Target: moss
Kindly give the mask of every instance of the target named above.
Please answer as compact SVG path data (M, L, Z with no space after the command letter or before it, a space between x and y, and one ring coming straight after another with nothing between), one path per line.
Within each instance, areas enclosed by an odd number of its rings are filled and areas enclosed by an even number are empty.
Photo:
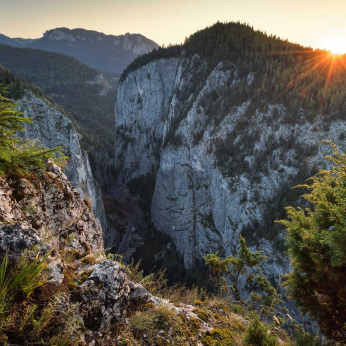
M76 260L80 260L78 259L82 258L82 253L76 250L62 250L64 251L60 251L60 252L66 262L67 261L69 263L74 262Z
M90 276L93 271L94 270L90 270L83 272L81 275L79 282L82 283L88 280Z
M199 318L204 321L207 322L209 318L209 314L205 311L200 309L195 309L191 312L197 313L196 314L198 317Z
M215 313L214 316L215 319L217 320L221 320L222 318L220 314L219 313Z
M194 305L198 306L202 306L205 304L203 302L197 299L197 300L194 301Z
M196 319L191 317L187 323L187 324L189 328L192 332L193 334L197 334L199 331L201 326L201 322L200 321Z
M37 209L35 205L29 205L24 209L24 213L26 214L33 215L35 213Z
M78 286L79 285L74 282L68 282L68 286L69 290L72 290L70 291L77 289Z
M90 265L94 265L96 262L95 256L90 256L83 258L81 261L86 264Z
M83 257L81 258L85 257L90 254L90 250L86 250L82 255L81 257Z
M64 277L67 283L68 288L72 291L76 289L79 286L74 282L75 278L75 274L68 265L67 269L68 267L68 269L64 271Z
M229 346L234 345L234 341L232 332L229 330L225 328L220 328L222 329L214 329L210 331L207 331L204 337L203 338L203 344L206 346Z

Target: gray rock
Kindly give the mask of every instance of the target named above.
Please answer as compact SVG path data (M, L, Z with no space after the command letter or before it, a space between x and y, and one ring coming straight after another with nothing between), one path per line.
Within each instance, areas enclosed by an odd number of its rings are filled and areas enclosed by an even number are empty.
M63 282L65 269L68 265L75 269L75 293L62 302L62 308L67 308L68 304L75 303L74 299L81 299L83 304L82 308L93 313L87 317L81 314L79 318L92 334L85 334L91 344L93 339L93 333L99 333L107 327L119 322L124 318L128 305L132 302L145 302L150 295L141 285L133 283L129 280L124 267L116 262L105 258L103 245L102 230L99 222L66 177L62 170L49 160L46 171L39 170L26 177L13 176L10 181L0 177L0 259L7 250L11 262L15 262L26 249L33 250L33 257L39 250L42 255L49 253L49 281L59 286ZM64 253L76 254L76 259L70 259L65 263ZM93 265L88 265L89 261L97 262ZM79 260L82 255L84 260Z
M147 301L149 297L149 295L145 288L142 285L131 282L130 283L130 290L131 288L130 299L131 301L140 302Z
M33 119L33 123L24 125L25 131L21 134L26 138L39 140L46 147L51 148L59 146L64 146L64 151L70 159L65 169L65 173L73 186L77 189L82 199L86 198L90 199L94 213L99 220L104 231L106 231L107 227L106 217L104 209L101 191L93 177L91 170L87 153L82 150L79 141L78 135L71 120L67 118L48 101L37 97L28 91L18 102L18 110L22 112L24 117L29 117Z
M95 303L100 315L95 317L94 325L95 329L101 330L110 325L116 324L122 320L126 307L129 302L130 294L130 284L124 269L119 263L109 260L105 260L85 269L88 271L92 271L87 281L79 286L83 293L83 301L88 305Z
M278 234L272 239L261 234L261 227L265 227L272 206L277 198L280 204L286 195L285 187L291 186L302 170L303 159L307 170L321 166L323 155L317 148L320 141L327 138L339 145L343 152L346 148L346 143L338 139L346 130L346 121L334 120L327 129L322 116L316 115L312 123L300 113L298 125L288 121L289 113L283 105L268 105L266 112L256 109L250 117L249 100L237 107L229 106L220 113L218 106L227 103L227 96L223 95L224 89L234 93L241 83L250 86L256 76L251 73L242 80L236 66L227 62L219 63L205 80L201 80L206 62L198 56L187 58L183 55L181 57L155 60L131 72L119 86L116 107L116 167L118 174L115 183L118 198L131 197L128 185L133 179L151 175L155 183L151 207L151 220L159 231L169 234L177 249L183 257L186 267L193 267L197 259L202 259L206 254L220 251L226 256L237 252L237 238L250 229L246 237L253 250L261 250L269 257L263 266L263 271L267 276L280 277L290 270L288 257L277 249L277 244L283 241L283 234ZM217 100L212 115L208 109L211 95ZM220 149L225 148L226 156L220 155Z

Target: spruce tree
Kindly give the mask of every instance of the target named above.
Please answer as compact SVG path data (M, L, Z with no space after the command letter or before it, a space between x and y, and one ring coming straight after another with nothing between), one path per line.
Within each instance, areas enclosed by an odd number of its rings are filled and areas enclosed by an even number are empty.
M293 270L288 276L287 286L289 295L293 298L300 309L318 321L322 331L329 337L342 342L346 342L346 223L346 155L339 152L335 145L329 141L325 141L332 149L334 154L325 158L332 162L333 167L329 170L322 170L311 179L311 183L300 186L309 190L303 197L311 204L311 208L287 208L289 218L279 221L285 226L287 233L287 242L291 263Z

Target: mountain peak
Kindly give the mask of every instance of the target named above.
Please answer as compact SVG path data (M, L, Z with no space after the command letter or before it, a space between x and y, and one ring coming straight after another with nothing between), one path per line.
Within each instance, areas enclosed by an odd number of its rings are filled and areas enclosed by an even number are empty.
M57 28L57 29L50 30L45 32L43 36L43 37L47 38L51 40L63 41L76 42L76 40L73 35L67 33L61 29Z
M98 69L111 72L122 72L136 57L149 52L158 47L156 43L140 34L131 34L127 32L125 35L107 35L101 32L93 31L80 28L72 29L61 27L46 31L41 39L37 40L30 45L31 48L36 48L61 53L72 56L89 66Z

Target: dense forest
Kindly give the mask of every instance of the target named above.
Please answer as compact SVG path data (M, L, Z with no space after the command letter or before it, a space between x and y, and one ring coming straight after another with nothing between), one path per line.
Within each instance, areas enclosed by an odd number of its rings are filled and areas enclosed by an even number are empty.
M81 143L84 149L89 150L93 147L97 150L105 150L112 156L114 141L114 105L116 93L114 88L101 78L101 82L96 82L101 73L79 62L77 59L61 54L27 48L13 48L9 46L0 45L0 64L12 71L15 76L24 79L40 88L48 95L64 107L67 116L72 119L77 129L83 136ZM13 98L19 96L20 90L18 92L14 90L21 87L11 85L10 89L13 94ZM9 79L6 85L13 83L10 77L1 77Z
M130 72L156 59L189 56L197 54L205 59L207 63L204 76L200 76L203 81L220 61L227 61L235 65L242 78L239 89L229 98L226 107L237 105L251 98L253 105L257 108L265 107L269 103L281 103L287 106L293 115L303 109L310 115L317 112L324 114L332 114L339 116L344 114L346 107L346 56L334 55L327 51L315 50L292 43L275 36L270 36L260 31L255 31L250 25L238 23L219 23L198 32L185 39L184 44L165 48L160 48L140 57L130 64L121 77L120 82L122 82ZM250 89L247 85L246 78L249 73L253 73L255 77Z

